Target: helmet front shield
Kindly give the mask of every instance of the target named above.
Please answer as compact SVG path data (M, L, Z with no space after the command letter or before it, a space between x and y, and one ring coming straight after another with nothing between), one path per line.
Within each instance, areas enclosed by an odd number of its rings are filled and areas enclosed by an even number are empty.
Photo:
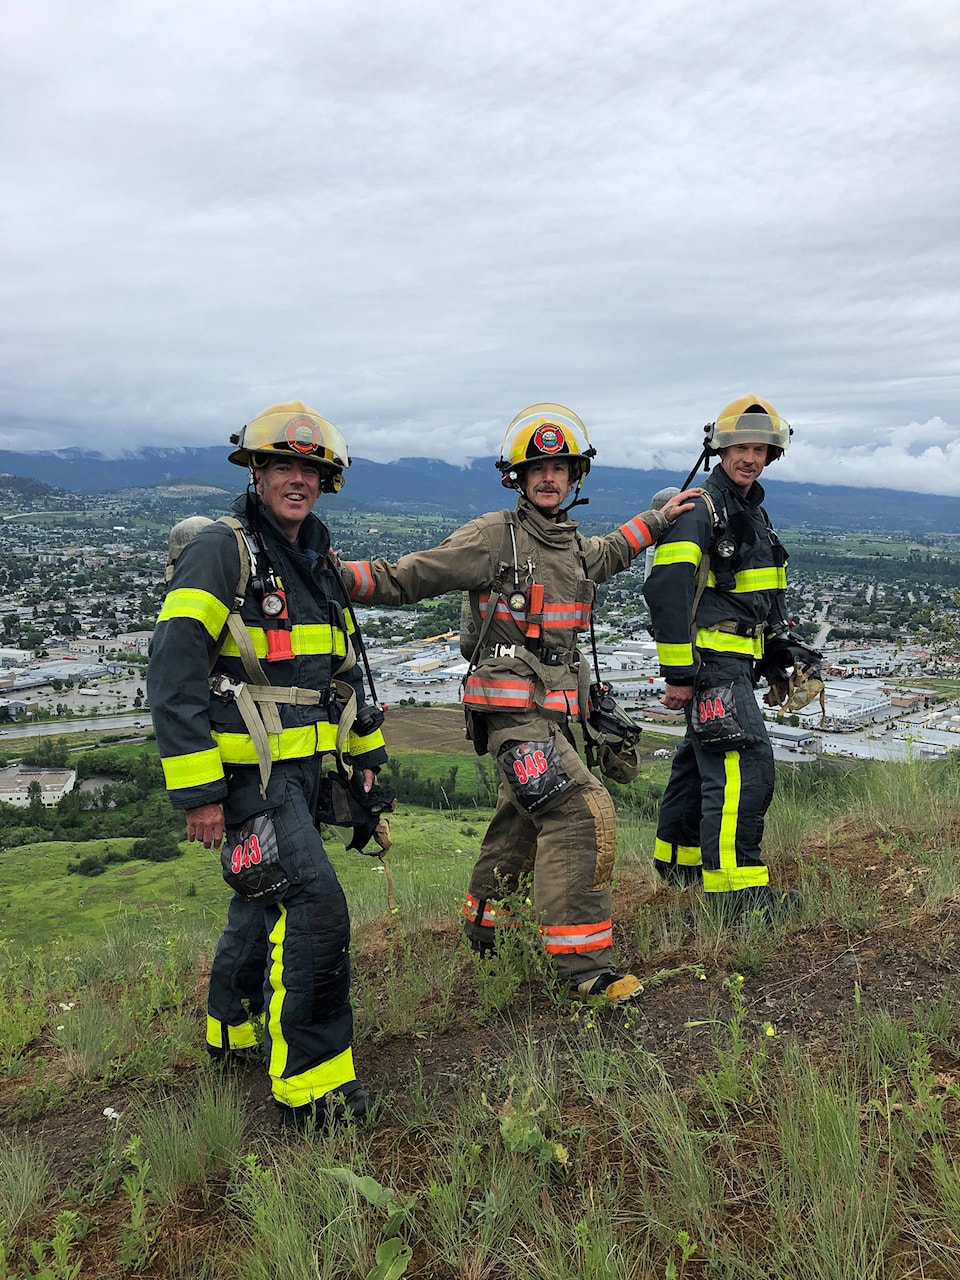
M231 439L237 446L229 456L229 461L238 465L250 467L255 465L258 458L263 459L273 456L293 456L317 463L325 475L324 489L336 492L343 484L342 470L351 464L344 435L333 424L298 400L268 407Z
M509 425L503 439L500 456L496 464L507 487L518 487L519 474L517 468L535 461L562 459L569 462L571 479L580 482L590 469L590 460L596 454L582 420L572 411L561 405L543 402L521 411Z
M791 432L790 423L777 415L766 413L747 412L717 418L710 441L711 448L718 450L737 444L765 444L784 451L788 448Z

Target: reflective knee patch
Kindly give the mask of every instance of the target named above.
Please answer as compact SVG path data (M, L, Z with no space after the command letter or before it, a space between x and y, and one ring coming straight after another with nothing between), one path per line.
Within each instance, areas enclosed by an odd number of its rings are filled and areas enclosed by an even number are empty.
M225 840L220 853L223 878L234 891L249 900L264 904L279 902L290 889L290 881L281 862L275 825L271 813L261 813L240 826L227 826Z
M507 742L497 755L497 763L516 800L527 813L539 812L576 784L567 774L553 738L545 741Z
M596 840L596 858L594 880L594 889L606 889L611 882L616 850L616 814L614 806L605 787L584 789L584 797L594 823Z

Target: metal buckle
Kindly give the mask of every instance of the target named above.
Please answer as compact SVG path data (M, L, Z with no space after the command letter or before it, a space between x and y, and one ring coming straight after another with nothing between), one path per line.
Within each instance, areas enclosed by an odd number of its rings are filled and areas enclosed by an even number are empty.
M211 679L210 688L212 694L223 698L235 700L242 693L244 685L241 681L236 680L224 673L221 673Z

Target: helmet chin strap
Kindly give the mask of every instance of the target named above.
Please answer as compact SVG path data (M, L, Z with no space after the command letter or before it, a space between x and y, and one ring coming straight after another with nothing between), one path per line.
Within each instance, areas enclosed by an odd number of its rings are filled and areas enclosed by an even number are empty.
M565 520L569 512L575 507L589 504L590 498L576 497L574 501L558 511L558 520L563 517Z

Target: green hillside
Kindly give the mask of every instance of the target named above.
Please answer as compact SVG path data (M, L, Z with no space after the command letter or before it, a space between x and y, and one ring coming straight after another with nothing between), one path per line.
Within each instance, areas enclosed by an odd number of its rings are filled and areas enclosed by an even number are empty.
M758 917L729 928L708 915L698 892L666 889L651 870L652 800L667 765L651 762L632 806L621 794L613 931L621 963L642 979L639 999L618 1009L573 1002L553 981L524 894L513 904L520 921L492 960L480 960L459 939L459 905L489 810L468 803L399 806L387 874L378 860L330 846L352 907L356 1069L380 1099L373 1125L293 1140L280 1130L260 1061L228 1071L210 1067L203 1049L206 975L226 900L214 855L191 846L172 861L108 862L96 877L65 873L77 853L123 856L133 836L35 843L0 853L0 1279L161 1280L464 1280L714 1280L956 1280L960 1264L960 771L956 759L921 764L844 763L781 769L764 841L773 879L803 890L803 910L772 928ZM448 751L406 757L423 783L454 791L477 780L471 757ZM116 807L73 816L112 822ZM134 753L117 767L138 769Z

